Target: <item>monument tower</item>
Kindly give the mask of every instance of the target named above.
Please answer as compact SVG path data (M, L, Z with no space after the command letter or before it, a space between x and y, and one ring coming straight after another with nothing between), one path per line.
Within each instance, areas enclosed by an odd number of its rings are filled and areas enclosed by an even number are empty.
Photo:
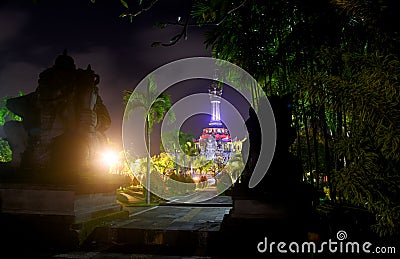
M232 141L229 131L221 121L221 111L220 107L222 92L222 88L216 84L212 84L208 89L210 97L211 111L211 118L209 123L207 127L202 130L202 134L199 138L195 143L196 146L200 153L200 156L204 156L207 160L217 160L226 163L229 159L235 152L240 151L237 144L236 141Z
M207 90L209 90L211 106L212 108L212 115L211 119L209 123L209 126L222 126L220 112L220 101L222 94L222 88L219 88L215 85L211 85L211 87Z

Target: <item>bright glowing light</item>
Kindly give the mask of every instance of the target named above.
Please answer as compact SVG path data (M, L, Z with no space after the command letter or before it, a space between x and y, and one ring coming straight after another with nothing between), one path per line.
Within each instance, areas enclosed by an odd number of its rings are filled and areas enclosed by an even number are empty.
M102 162L110 168L111 168L117 165L119 161L119 156L117 152L112 150L107 150L101 154Z

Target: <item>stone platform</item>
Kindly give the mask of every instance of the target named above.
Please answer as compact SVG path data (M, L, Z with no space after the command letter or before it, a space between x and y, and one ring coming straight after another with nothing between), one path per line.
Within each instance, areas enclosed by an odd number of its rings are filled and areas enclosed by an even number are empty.
M87 249L92 252L95 249L94 244L102 247L109 253L123 253L127 254L132 253L160 255L201 256L215 254L220 247L221 243L220 229L224 216L228 214L231 208L229 207L218 207L196 206L196 204L181 206L172 205L167 205L151 207L126 207L130 214L130 218L127 220L117 221L105 226L96 228L90 238Z
M70 221L74 223L79 223L101 215L106 213L115 212L121 210L121 206L116 203L116 198L115 189L110 189L102 188L99 191L99 186L93 184L65 186L45 185L15 184L2 184L0 187L1 209L1 213L20 215L50 215L70 217Z
M117 186L114 184L87 184L64 185L16 183L2 183L0 186L0 209L1 226L5 233L9 236L8 240L10 243L23 240L30 246L34 248L39 248L42 246L47 249L63 247L67 248L78 247L90 234L96 226L108 220L123 217L127 218L128 213L123 211L121 207L116 201L116 192Z

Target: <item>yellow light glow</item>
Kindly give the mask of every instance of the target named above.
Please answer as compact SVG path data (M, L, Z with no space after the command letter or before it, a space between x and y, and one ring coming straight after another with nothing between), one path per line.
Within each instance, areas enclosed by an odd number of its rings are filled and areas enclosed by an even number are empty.
M112 150L106 150L101 154L102 162L110 168L111 168L117 165L119 161L119 156L117 152Z

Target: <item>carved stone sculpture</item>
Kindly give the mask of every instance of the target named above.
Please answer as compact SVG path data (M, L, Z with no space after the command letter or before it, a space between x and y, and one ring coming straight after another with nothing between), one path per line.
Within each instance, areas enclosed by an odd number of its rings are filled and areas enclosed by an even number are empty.
M13 153L13 166L18 165L24 168L55 168L61 170L78 170L93 166L96 162L96 154L106 142L104 131L109 128L111 121L107 109L104 105L98 91L99 76L91 69L90 65L85 69L77 69L72 58L65 52L56 58L54 65L40 73L37 87L35 92L8 100L7 105L9 110L22 117L22 122L8 122L5 126L5 131L8 136Z

